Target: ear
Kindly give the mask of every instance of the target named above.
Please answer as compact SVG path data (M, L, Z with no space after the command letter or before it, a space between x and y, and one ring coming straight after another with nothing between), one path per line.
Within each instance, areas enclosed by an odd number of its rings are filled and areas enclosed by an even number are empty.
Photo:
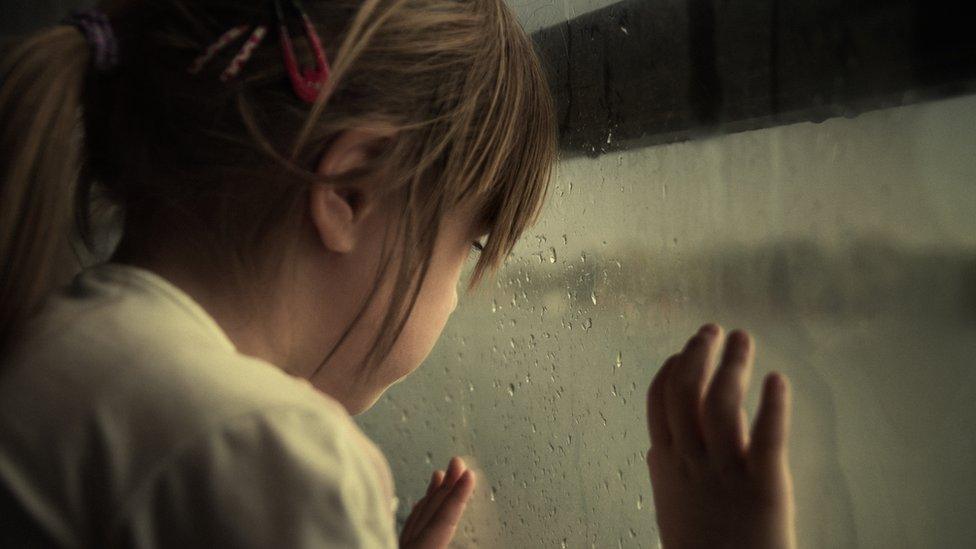
M363 220L376 205L376 193L371 191L368 184L346 185L316 184L309 189L309 214L320 240L327 250L339 253L348 253L354 249L363 229ZM397 131L389 126L371 126L347 130L339 135L322 155L317 168L317 173L324 176L337 175L359 168L375 154Z

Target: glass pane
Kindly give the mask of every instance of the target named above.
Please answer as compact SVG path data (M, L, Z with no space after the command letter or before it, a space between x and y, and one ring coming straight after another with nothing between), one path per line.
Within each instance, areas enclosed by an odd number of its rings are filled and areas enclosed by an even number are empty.
M757 403L759 379L772 369L788 374L794 389L794 425L791 448L798 512L798 538L803 547L962 547L975 538L973 457L976 453L976 368L976 154L976 97L963 97L815 123L806 123L561 162L544 218L524 239L495 282L464 299L433 355L415 375L397 386L359 421L389 456L397 478L402 518L424 489L431 470L444 467L450 455L462 454L480 471L480 485L457 542L460 547L657 547L653 506L644 457L648 444L644 416L645 389L658 367L705 320L751 330L758 342L757 362L747 406L751 416Z

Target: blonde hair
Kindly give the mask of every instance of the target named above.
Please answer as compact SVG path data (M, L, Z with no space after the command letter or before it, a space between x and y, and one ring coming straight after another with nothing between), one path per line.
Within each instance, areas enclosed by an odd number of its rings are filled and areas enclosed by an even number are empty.
M443 216L461 202L475 199L491 232L472 276L471 286L498 268L524 230L533 223L544 200L556 149L554 109L542 66L527 35L502 0L305 0L304 4L325 45L332 69L329 83L314 106L303 103L289 88L280 51L272 39L257 49L237 79L225 85L217 76L234 51L213 60L201 74L191 77L186 70L195 57L231 26L273 18L265 0L118 0L105 5L121 44L121 65L109 74L90 71L91 55L83 36L73 27L57 26L29 37L2 59L0 99L0 255L3 261L0 283L0 344L6 347L49 292L57 258L74 223L89 236L92 189L100 189L125 212L125 240L147 247L165 241L191 247L230 283L255 288L282 263L277 236L297 225L309 184L350 182L368 177L385 192L401 194L406 204L384 264L387 269L395 252L400 258L392 303L364 366L386 356L403 327L417 297ZM326 180L313 172L317 161L333 139L343 131L376 123L391 124L399 130L393 143L377 153L363 170ZM310 51L300 39L296 47L304 57Z

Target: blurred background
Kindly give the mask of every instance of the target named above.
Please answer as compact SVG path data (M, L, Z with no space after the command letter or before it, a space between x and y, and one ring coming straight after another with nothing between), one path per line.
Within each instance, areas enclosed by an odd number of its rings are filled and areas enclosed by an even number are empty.
M976 449L976 192L976 37L955 3L908 1L713 0L522 0L509 2L537 43L549 72L560 115L561 156L546 210L495 279L464 298L432 356L416 374L394 387L358 422L388 455L397 480L402 521L434 470L461 454L480 472L480 485L456 542L457 547L658 547L650 484L643 458L648 446L644 409L645 389L661 364L706 320L750 330L757 340L757 363L746 407L752 418L762 376L776 369L791 378L794 396L794 427L791 445L798 513L798 538L802 547L856 548L972 547L976 539L976 477L972 464ZM7 37L56 21L79 1L1 1L0 33Z

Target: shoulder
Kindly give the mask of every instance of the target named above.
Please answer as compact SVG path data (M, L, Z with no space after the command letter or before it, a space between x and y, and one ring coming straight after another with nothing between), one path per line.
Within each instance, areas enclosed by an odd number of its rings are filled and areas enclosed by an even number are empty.
M177 444L232 418L268 408L291 407L322 409L338 421L349 418L340 404L273 365L238 352L209 315L176 288L147 272L104 267L81 274L70 287L52 297L32 324L22 345L4 361L0 376L0 420L7 415L32 415L36 432L49 428L62 432L75 426L88 429L92 422L126 436L116 436L130 444L143 443L148 446Z
M154 288L151 280L120 283L89 277L50 300L19 349L0 366L0 478L15 476L23 490L19 498L45 502L45 516L63 516L82 540L108 528L107 521L150 529L210 517L217 523L232 518L211 517L218 509L228 509L246 529L274 523L302 528L325 528L311 509L331 500L335 516L354 512L350 525L392 517L388 502L374 501L393 497L388 464L339 403L269 363L238 353L204 312L169 289ZM277 510L295 514L264 524L253 517ZM152 526L147 509L159 509L162 522ZM109 509L130 509L132 514L109 519ZM202 516L186 517L192 508ZM371 506L372 519L362 514ZM279 502L273 509L263 502Z
M396 541L393 517L373 463L356 440L358 428L312 408L281 407L235 417L178 449L133 491L111 526L109 543L127 545L259 547L393 547Z

